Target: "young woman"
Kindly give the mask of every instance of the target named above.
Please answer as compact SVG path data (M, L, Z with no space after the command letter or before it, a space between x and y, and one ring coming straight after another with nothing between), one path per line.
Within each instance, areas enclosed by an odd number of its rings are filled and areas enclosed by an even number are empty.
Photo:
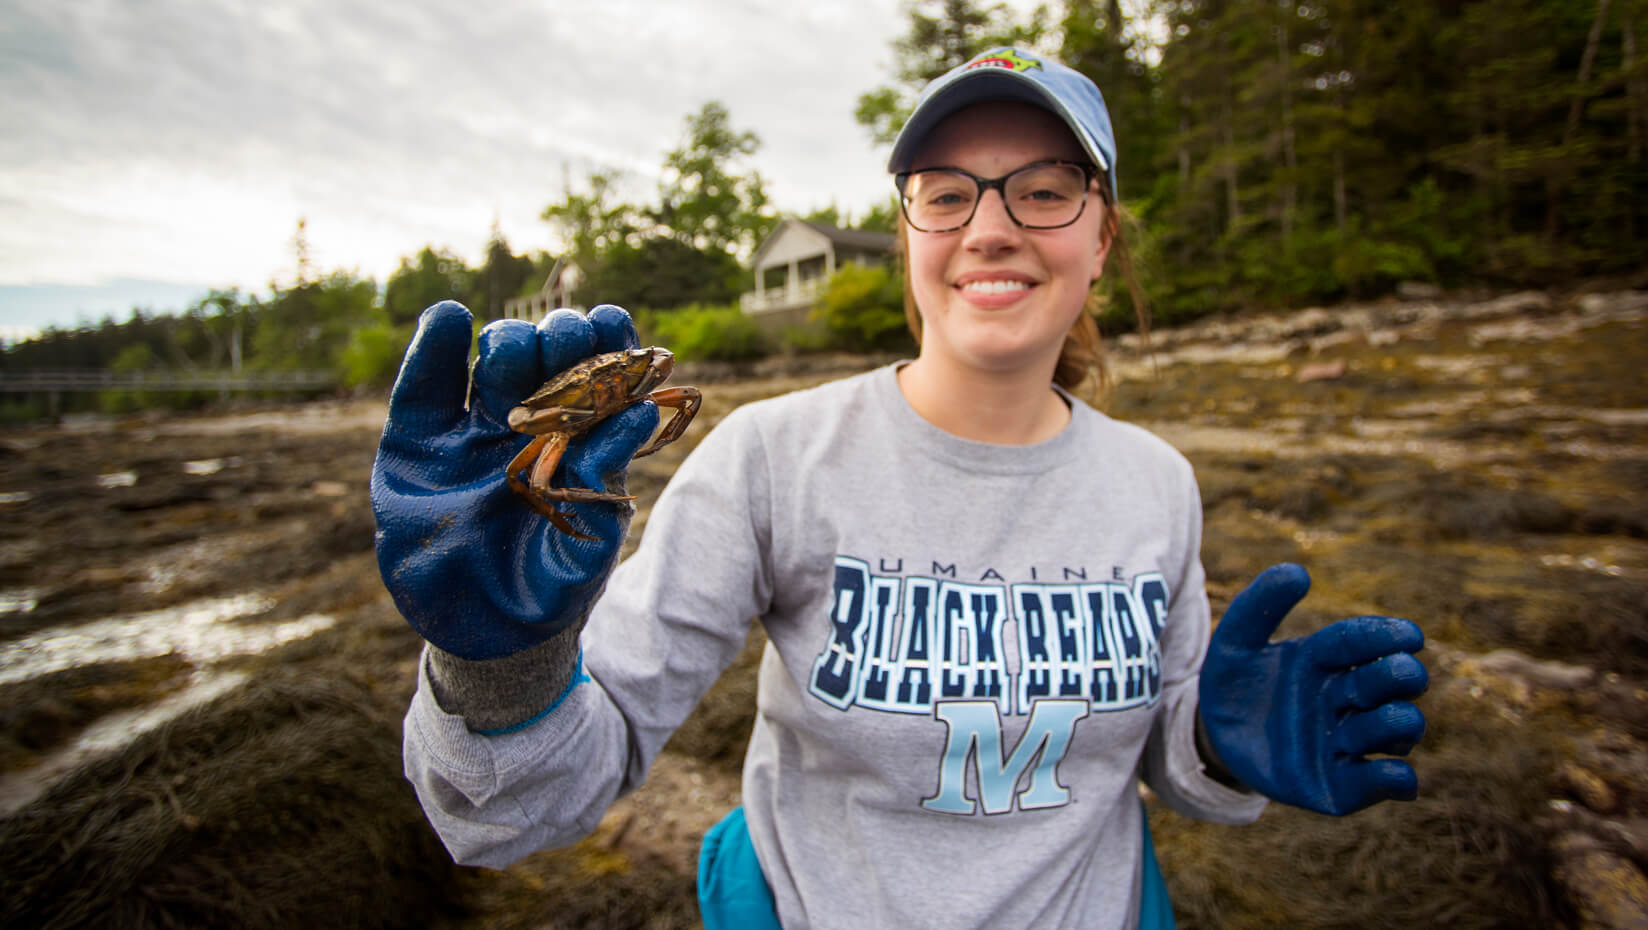
M1141 778L1175 810L1220 822L1251 822L1270 798L1337 815L1417 792L1413 770L1399 759L1423 733L1423 717L1407 700L1425 689L1420 630L1408 621L1364 616L1303 639L1271 644L1268 636L1309 585L1299 566L1277 566L1240 595L1212 634L1200 559L1200 500L1188 462L1158 438L1096 412L1069 390L1102 374L1087 299L1118 247L1114 138L1099 90L1078 72L1019 51L1000 48L938 79L924 93L891 154L904 211L908 296L921 347L916 360L736 410L705 437L660 496L637 554L614 570L629 505L599 502L563 506L582 538L559 531L506 486L503 468L527 440L507 427L506 413L548 376L591 354L635 346L635 329L617 308L553 314L537 327L505 320L484 328L466 407L469 313L450 303L426 312L397 382L373 480L380 566L398 606L429 644L405 730L405 766L435 827L459 861L496 866L588 834L615 798L641 784L655 755L740 648L753 617L768 635L742 805L706 838L699 885L707 926L1131 927L1172 925L1136 792ZM655 407L642 403L572 442L555 484L612 490L658 421Z

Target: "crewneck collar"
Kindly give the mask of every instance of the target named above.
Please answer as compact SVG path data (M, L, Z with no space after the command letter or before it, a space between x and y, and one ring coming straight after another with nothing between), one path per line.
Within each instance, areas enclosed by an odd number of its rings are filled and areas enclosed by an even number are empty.
M922 418L908 402L898 385L897 372L909 361L901 361L872 372L873 392L900 439L929 457L957 469L981 474L1026 475L1042 473L1069 461L1075 454L1081 433L1091 428L1091 409L1055 386L1071 408L1070 419L1061 431L1045 441L1024 445L1004 445L962 438L943 430Z

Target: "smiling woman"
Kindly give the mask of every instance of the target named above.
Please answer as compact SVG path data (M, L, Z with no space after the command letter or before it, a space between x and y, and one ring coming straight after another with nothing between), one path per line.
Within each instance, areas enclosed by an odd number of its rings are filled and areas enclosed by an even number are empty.
M911 229L906 233L908 286L920 319L921 357L900 371L900 387L920 415L951 433L980 441L1021 443L1045 440L1065 427L1069 409L1057 395L1046 391L1067 336L1083 311L1088 293L1101 276L1115 229L1114 217L1092 178L1096 171L1062 120L1046 110L1019 102L990 102L967 107L940 123L915 154L901 196ZM979 378L990 396L1030 402L1016 411L949 404L943 399ZM961 198L955 179L996 177L995 189ZM923 231L929 223L949 223L951 228Z
M628 463L659 423L656 407L638 403L566 443L552 484L590 492L558 509L577 534L564 533L511 492L499 472L529 441L508 427L508 412L556 373L638 343L627 314L612 305L486 326L470 369L471 316L451 302L426 310L397 382L372 478L380 571L403 616L429 642L404 730L406 769L434 826L458 861L497 867L589 834L615 799L639 786L664 745L743 646L753 616L767 632L755 721L743 769L742 804L704 837L697 884L706 927L1001 926L1172 927L1172 916L1137 794L1141 779L1171 809L1217 823L1251 822L1271 799L1337 815L1418 791L1406 762L1370 757L1406 753L1424 727L1409 699L1425 689L1420 630L1408 621L1362 616L1302 640L1268 641L1310 582L1299 565L1274 566L1238 596L1214 633L1200 555L1201 503L1189 462L1160 438L1097 411L1068 390L1099 369L1089 301L1119 243L1115 142L1103 96L1085 75L1017 49L997 48L929 84L893 148L890 167L902 196L909 302L922 341L918 358L733 410L702 439L657 498L634 556L617 564L632 511L623 491Z

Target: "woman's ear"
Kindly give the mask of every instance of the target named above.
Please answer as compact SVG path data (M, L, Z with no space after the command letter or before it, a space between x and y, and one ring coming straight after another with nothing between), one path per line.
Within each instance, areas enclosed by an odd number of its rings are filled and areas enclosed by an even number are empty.
M1118 228L1117 212L1106 203L1101 202L1104 208L1105 215L1101 226L1098 245L1090 273L1090 284L1097 282L1103 274L1107 257L1116 236Z

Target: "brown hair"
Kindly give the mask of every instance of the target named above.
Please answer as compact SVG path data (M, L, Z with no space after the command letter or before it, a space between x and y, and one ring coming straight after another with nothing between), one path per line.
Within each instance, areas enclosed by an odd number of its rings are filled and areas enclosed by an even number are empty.
M1103 312L1111 299L1100 285L1112 272L1119 273L1130 295L1141 337L1148 341L1149 319L1148 307L1135 273L1124 230L1133 221L1125 208L1113 203L1107 184L1101 177L1097 187L1106 211L1103 234L1110 236L1110 247L1105 264L1105 275L1093 283L1080 314L1067 332L1054 372L1053 383L1094 405L1101 404L1112 385L1097 319ZM922 336L922 323L906 268L904 291L904 307L907 326L919 347ZM908 222L900 215L897 250L902 257L908 254Z

